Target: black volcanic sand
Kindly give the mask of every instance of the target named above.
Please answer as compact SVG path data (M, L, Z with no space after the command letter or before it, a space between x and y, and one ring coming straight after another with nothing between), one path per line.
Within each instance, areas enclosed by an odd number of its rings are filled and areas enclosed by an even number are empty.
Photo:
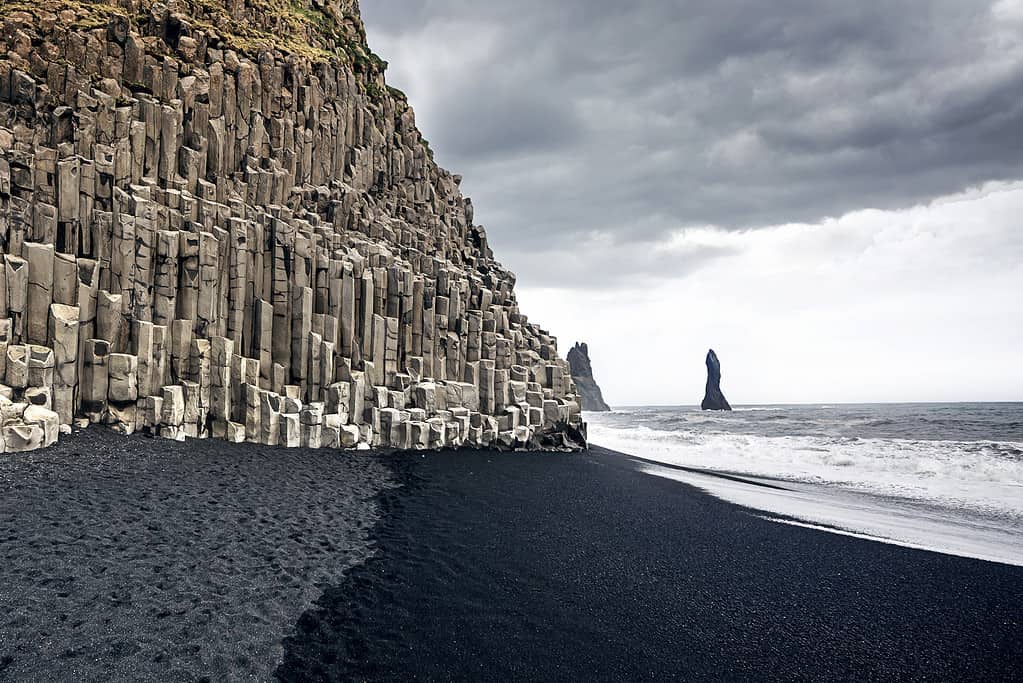
M300 449L286 450L208 440L179 443L136 437L126 438L92 427L48 449L29 454L0 454L0 680L28 681L267 680L282 658L281 641L326 586L342 584L343 572L372 553L368 535L379 514L378 492L392 485L388 468L375 456Z
M353 570L345 582L328 590L298 622L296 634L285 641L285 658L276 675L286 681L367 679L604 680L1017 680L1023 668L1023 568L947 556L770 522L680 483L638 472L634 460L596 447L585 455L459 454L397 454L389 462L405 487L381 498L386 511L373 533L381 553Z

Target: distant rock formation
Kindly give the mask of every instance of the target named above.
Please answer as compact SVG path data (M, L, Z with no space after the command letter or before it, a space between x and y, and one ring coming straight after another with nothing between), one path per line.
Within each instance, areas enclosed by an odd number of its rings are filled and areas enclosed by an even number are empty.
M578 393L580 397L583 411L606 412L612 410L603 399L601 390L593 378L591 362L588 353L588 346L584 343L576 343L574 347L568 352L567 359L570 365L572 378L575 382Z
M707 374L708 372L705 394L701 407L704 410L731 411L732 409L722 392L720 386L721 375L719 359L713 350L709 350L706 358Z

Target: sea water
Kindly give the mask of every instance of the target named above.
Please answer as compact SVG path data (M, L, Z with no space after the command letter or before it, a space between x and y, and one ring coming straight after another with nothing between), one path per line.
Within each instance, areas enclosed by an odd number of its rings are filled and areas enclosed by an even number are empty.
M586 415L591 443L670 465L780 483L785 492L777 495L762 487L743 487L735 482L672 469L652 468L651 473L685 480L731 501L779 515L914 546L1023 564L1023 403L959 403L955 404L839 404L739 406L732 412L704 412L695 407L639 407Z

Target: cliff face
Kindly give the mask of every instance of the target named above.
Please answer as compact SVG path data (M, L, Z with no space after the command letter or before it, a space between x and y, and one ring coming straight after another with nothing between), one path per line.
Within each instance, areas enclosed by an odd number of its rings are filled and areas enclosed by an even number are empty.
M82 420L174 438L211 436L284 445L432 447L467 445L579 447L586 434L567 362L558 358L556 340L518 311L513 276L494 259L483 228L474 224L471 202L459 193L460 178L437 167L404 96L384 83L385 63L369 50L355 0L108 0L0 2L0 365L3 444L12 451L53 443L59 426Z
M704 410L731 411L732 409L725 397L720 387L721 375L720 363L716 354L713 350L709 350L705 360L708 374L705 391L705 396L700 407Z
M588 353L588 346L584 343L576 343L574 347L570 349L567 355L572 377L576 385L583 411L606 412L612 410L604 401L601 390L593 378L592 366Z

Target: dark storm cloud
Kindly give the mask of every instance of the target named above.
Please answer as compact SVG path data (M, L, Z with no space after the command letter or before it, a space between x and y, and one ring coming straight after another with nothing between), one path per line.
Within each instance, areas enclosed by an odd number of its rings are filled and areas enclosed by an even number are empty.
M711 224L733 229L819 219L866 207L905 207L985 181L1023 177L1023 13L1017 0L963 2L959 0L729 0L611 2L607 0L519 0L515 3L460 0L364 0L362 9L372 46L392 63L391 80L408 91L440 163L461 174L498 253L514 267L542 279L534 284L557 283L558 271L527 260L547 248L564 251L599 234L617 258L601 258L601 280L651 265L641 249L682 226ZM572 274L574 285L587 276L584 266Z
M442 103L441 108L447 126L459 131L458 135L445 138L445 152L458 157L479 161L496 157L503 158L559 149L581 142L581 123L572 111L555 104L552 96L531 92L520 92L495 88L488 91L487 97L472 100L472 104L468 106L463 102Z

